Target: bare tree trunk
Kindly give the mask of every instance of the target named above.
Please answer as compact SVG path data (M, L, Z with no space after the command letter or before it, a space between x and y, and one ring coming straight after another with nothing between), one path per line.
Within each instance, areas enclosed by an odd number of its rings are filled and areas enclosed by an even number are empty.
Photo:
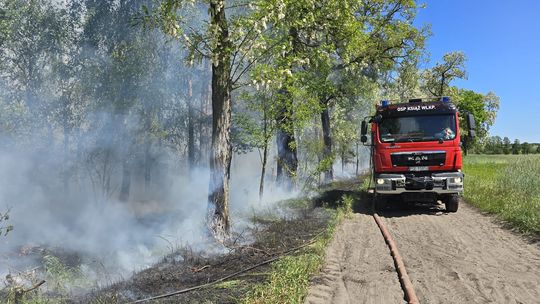
M439 97L442 97L444 95L444 91L445 79L446 79L444 73L441 78L441 81L439 93Z
M259 200L263 200L262 199L264 192L264 181L266 168L268 152L268 141L266 141L263 148L263 155L262 164L260 181L259 192Z
M230 138L231 118L230 76L231 70L230 64L231 50L227 22L225 12L225 0L214 0L210 2L210 8L211 24L215 27L218 34L216 47L213 51L214 58L212 64L212 114L213 118L212 131L212 142L210 152L210 169L209 202L213 208L211 216L211 228L218 237L222 237L228 234L230 229L229 208L229 187L230 169L232 153L232 146Z
M341 156L341 170L342 170L341 172L343 175L345 166L346 160L346 156L345 147L342 147Z
M152 125L153 114L154 114L153 106L150 106L146 114L145 121L145 132L147 132L145 140L144 155L144 181L145 191L149 192L150 188L151 176L151 171L153 163L152 155L151 154L151 150L152 142L150 134Z
M111 194L111 174L110 169L111 163L112 153L110 148L106 148L103 164L102 188L103 190L103 199L106 200L110 198Z
M68 98L64 97L63 101L64 107L62 115L63 121L63 157L67 160L64 162L63 177L63 181L64 195L67 199L69 192L69 176L70 178L69 166L71 162L69 151L69 138L70 132L69 119L68 110L69 112L68 102Z
M194 169L195 163L195 148L194 125L194 119L193 98L192 85L192 81L191 76L188 80L188 97L187 101L188 111L188 146L187 144L188 152L188 167L190 173Z
M359 172L359 144L360 143L356 142L356 160L355 171L355 175L358 176Z
M131 172L128 156L125 157L127 158L123 161L122 166L122 180L120 192L119 196L119 200L123 202L127 201L129 197L130 192L131 180Z
M145 149L144 154L145 152L144 169L144 181L145 191L150 191L152 165L153 161L151 154L151 141L148 137L145 141Z
M325 170L324 175L324 182L327 183L333 181L333 167L332 143L330 121L330 117L328 107L328 100L324 100L320 102L323 107L323 111L321 113L321 118L323 137L324 146L323 153L323 161L331 161L329 167Z
M268 123L267 119L266 106L263 111L263 129L264 143L262 161L261 175L260 179L259 194L259 201L261 201L264 193L264 182L266 167L267 162L268 146L268 140L269 142L268 133Z

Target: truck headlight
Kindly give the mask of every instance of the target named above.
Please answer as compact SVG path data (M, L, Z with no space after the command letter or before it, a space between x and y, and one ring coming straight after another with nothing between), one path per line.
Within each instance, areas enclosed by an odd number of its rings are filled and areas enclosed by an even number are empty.
M377 184L381 185L384 184L385 180L384 182L384 179L380 178L378 179L377 180Z
M456 183L462 183L462 178L460 177L456 177L458 178L454 178L453 182Z

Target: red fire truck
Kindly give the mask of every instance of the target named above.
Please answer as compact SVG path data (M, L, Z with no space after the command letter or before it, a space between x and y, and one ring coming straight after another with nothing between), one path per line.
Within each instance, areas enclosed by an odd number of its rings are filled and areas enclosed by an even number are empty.
M393 104L386 100L377 105L375 115L368 118L371 125L371 151L373 175L376 201L378 206L385 205L390 202L406 205L416 202L427 203L436 203L439 199L444 203L447 212L457 212L459 204L459 199L463 192L464 175L462 171L462 155L461 151L462 139L469 139L475 136L475 126L474 117L469 113L466 118L469 131L468 138L461 138L458 117L458 110L448 97L431 99L412 99L407 103L401 103ZM363 144L367 143L368 124L364 119L361 130Z

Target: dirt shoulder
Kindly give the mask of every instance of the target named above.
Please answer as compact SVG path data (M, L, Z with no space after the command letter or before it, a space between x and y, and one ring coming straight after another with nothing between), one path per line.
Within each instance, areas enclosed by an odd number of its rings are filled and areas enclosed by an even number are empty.
M438 208L419 207L409 211L391 211L379 212L395 240L405 263L415 289L421 303L537 303L540 298L540 244L529 242L524 238L504 228L491 217L485 215L463 202L458 212L449 214L441 212L442 206ZM388 250L376 225L364 206L360 205L355 215L340 226L327 252L326 266L321 275L313 280L306 303L395 303L404 302L397 275Z

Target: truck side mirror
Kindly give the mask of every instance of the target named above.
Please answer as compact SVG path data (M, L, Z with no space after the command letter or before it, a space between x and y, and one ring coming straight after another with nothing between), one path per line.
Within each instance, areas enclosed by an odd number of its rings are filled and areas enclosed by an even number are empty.
M364 119L361 124L361 137L360 139L363 144L365 144L366 143L368 139L366 135L368 131L368 124Z
M361 126L361 135L365 136L367 133L367 123L366 121L362 121Z
M468 113L467 116L467 121L468 129L470 130L474 130L476 127L474 116L470 113Z

